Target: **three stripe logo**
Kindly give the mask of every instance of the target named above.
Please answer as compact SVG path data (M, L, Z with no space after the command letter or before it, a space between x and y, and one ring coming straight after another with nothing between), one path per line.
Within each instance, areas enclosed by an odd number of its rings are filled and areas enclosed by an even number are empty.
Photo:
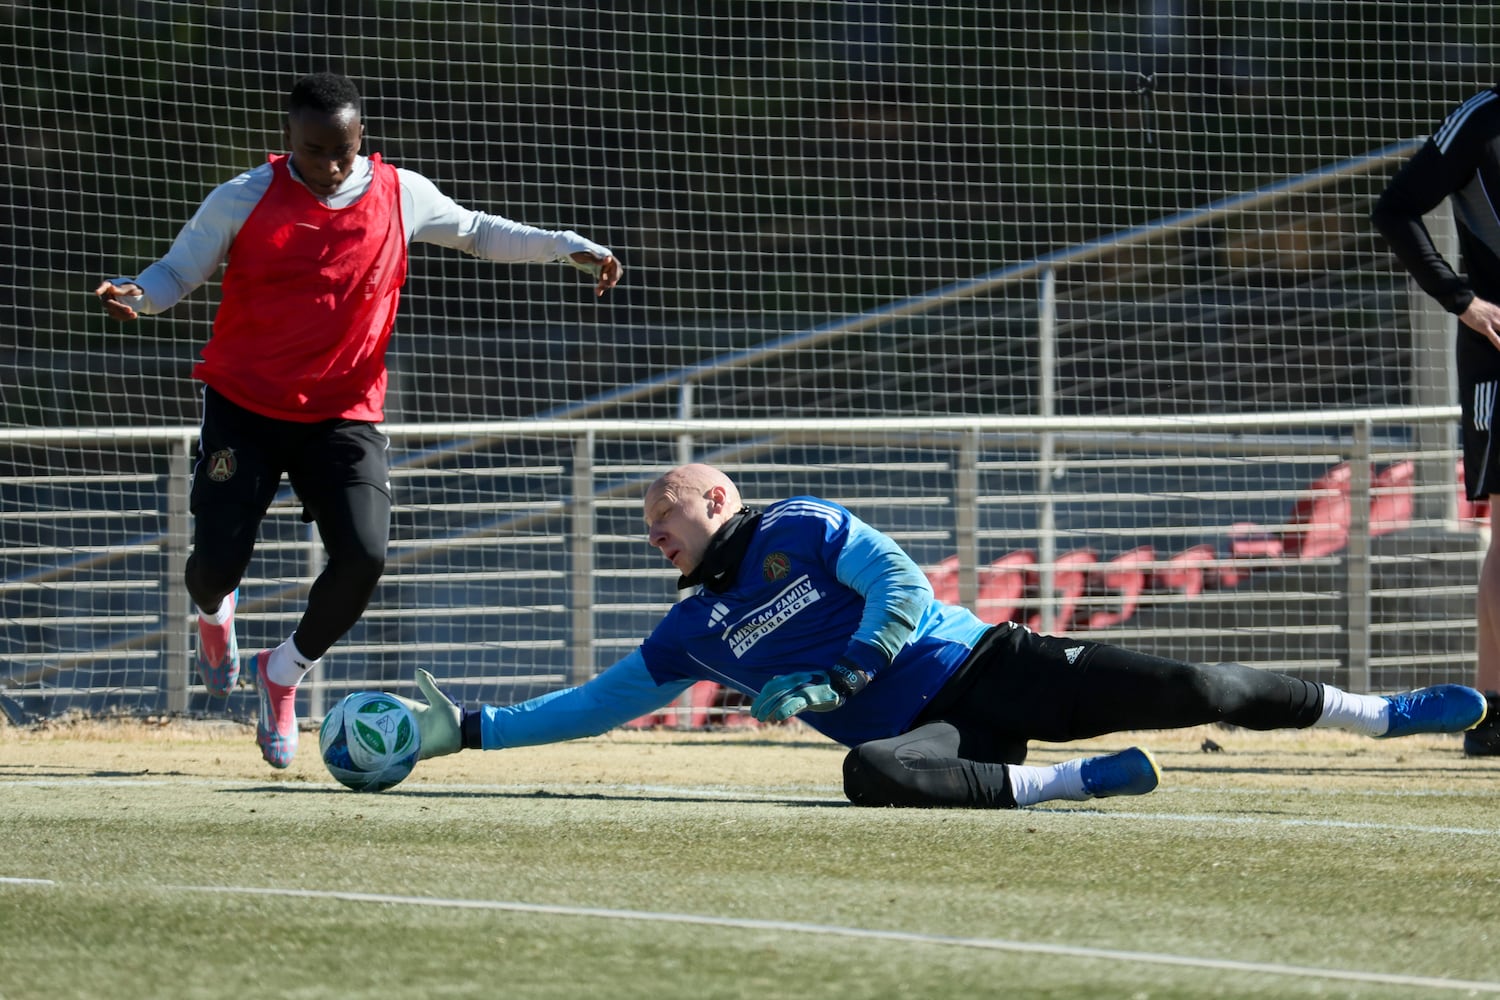
M1432 137L1434 143L1442 153L1446 153L1460 130L1477 109L1500 98L1493 90L1487 90L1477 94L1466 101L1451 113Z
M1497 393L1497 387L1500 383L1490 381L1477 384L1474 388L1472 417L1474 430L1487 433L1491 430Z

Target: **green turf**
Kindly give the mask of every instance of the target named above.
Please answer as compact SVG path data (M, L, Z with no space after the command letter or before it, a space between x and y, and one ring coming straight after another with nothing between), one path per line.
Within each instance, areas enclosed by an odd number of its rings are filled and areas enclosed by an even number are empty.
M196 779L15 780L0 772L0 878L53 880L51 885L0 881L1 998L70 997L652 997L1057 997L1416 997L1500 993L1500 797L1480 783L1461 792L1388 793L1333 783L1307 788L1168 787L1147 798L999 813L852 809L830 793L704 796L693 790L462 788L413 784L379 795L354 795L330 785ZM1481 982L1480 992L1251 969L1167 964L1170 957ZM243 894L231 887L389 894L409 903ZM452 900L565 907L566 913L529 913L441 904ZM1027 944L1139 955L1044 954L1013 950ZM653 920L639 914L678 914L701 922ZM908 937L884 939L844 932L900 932ZM722 926L723 921L773 922L767 926Z

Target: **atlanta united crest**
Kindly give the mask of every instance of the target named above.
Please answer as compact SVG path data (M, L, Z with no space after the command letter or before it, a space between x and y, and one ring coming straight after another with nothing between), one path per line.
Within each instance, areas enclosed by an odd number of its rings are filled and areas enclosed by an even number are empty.
M206 461L206 474L211 481L218 482L224 482L232 478L237 469L237 462L233 449L225 448L210 454Z
M789 573L791 566L789 557L784 552L774 552L766 557L763 563L763 575L765 580L772 581L784 579Z

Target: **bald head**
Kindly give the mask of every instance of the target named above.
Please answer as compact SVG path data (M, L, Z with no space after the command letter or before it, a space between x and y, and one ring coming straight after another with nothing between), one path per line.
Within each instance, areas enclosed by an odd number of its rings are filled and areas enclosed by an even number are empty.
M741 505L738 489L729 476L720 470L707 464L694 463L680 466L669 471L657 479L647 491L648 497L655 492L670 488L675 492L684 492L703 496L716 487L723 489L725 499L736 511Z
M744 506L738 488L725 473L709 465L694 463L674 468L657 479L647 491L644 500L644 513L648 531L648 540L684 575L690 575L702 561L709 541L724 523Z

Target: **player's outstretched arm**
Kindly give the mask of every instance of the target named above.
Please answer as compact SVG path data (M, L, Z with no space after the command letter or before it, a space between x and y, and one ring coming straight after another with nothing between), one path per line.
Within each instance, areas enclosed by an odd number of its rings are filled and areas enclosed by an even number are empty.
M461 749L461 733L462 710L438 688L435 679L427 670L418 668L415 673L417 683L428 703L405 698L398 695L394 696L411 710L416 717L420 738L419 760L455 753Z
M137 319L138 315L136 310L119 299L124 298L134 298L144 294L140 287L132 282L121 283L105 280L93 291L106 313L115 319L123 322Z

